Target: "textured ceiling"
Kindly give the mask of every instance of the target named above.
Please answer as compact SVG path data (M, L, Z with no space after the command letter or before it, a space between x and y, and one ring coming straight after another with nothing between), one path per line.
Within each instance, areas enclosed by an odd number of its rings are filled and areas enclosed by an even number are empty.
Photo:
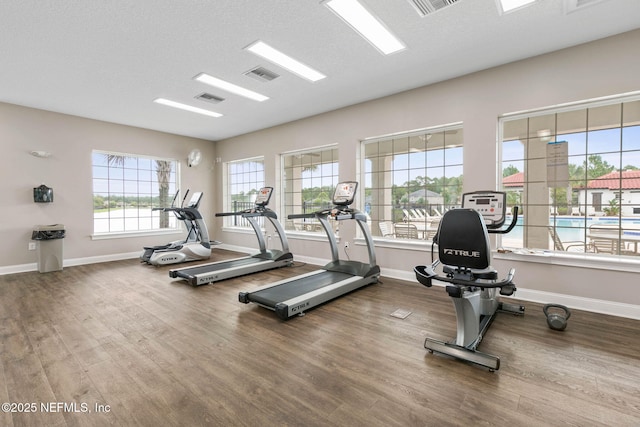
M0 101L89 118L211 140L223 139L522 59L640 28L640 0L604 0L567 14L565 0L540 0L532 6L500 16L495 0L464 0L421 18L408 0L360 0L407 44L406 50L384 57L317 0L263 1L259 0L0 0ZM313 84L242 50L258 38L329 76ZM272 98L260 103L231 95L193 80L202 71L264 94ZM223 117L214 119L152 103L158 96L223 113ZM242 74L259 65L280 74L279 78L265 84ZM193 98L204 91L226 99L215 105Z

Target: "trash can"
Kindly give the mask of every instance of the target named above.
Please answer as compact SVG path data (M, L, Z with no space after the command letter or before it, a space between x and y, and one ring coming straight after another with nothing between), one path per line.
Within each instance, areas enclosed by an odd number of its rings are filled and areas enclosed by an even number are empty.
M37 241L37 266L40 273L63 270L63 239L65 236L65 229L63 224L54 224L52 225L36 225L32 233L32 240Z

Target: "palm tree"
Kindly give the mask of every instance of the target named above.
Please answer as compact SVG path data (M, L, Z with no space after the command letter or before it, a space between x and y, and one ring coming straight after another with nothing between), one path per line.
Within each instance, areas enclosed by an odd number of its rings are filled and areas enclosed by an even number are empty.
M162 160L156 160L156 173L159 186L159 202L160 206L167 206L169 202L169 181L171 172L172 164L170 161ZM169 221L168 212L161 212L159 227L162 228L169 228Z

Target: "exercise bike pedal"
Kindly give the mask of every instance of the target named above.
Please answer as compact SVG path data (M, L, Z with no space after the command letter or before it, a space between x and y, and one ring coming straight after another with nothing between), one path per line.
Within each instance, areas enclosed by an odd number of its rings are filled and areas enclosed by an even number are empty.
M500 286L499 291L500 295L509 296L514 294L516 290L516 287L513 285L506 285L501 287Z

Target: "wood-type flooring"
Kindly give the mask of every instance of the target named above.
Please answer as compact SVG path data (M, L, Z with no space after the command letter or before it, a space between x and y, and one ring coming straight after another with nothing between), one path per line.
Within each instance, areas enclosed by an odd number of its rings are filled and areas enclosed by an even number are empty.
M268 426L640 426L640 321L574 310L565 332L549 330L540 304L523 302L527 309L523 317L500 313L478 349L501 357L501 367L497 372L429 352L422 347L426 336L447 341L455 337L456 321L452 303L443 288L387 278L283 322L272 312L256 305L238 303L238 292L319 268L302 264L197 287L168 277L169 267L154 267L129 260L65 268L61 271L41 274L33 272L0 276L0 426ZM211 261L240 255L216 249ZM412 312L404 320L390 315L399 309Z

